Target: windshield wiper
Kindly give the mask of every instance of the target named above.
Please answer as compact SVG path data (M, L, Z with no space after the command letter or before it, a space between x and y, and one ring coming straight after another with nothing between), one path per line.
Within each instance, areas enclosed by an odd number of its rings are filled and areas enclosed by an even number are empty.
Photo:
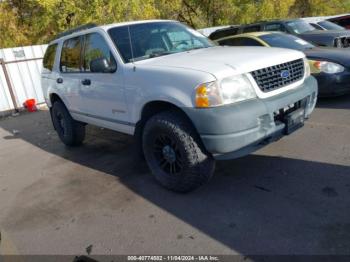
M166 51L162 51L164 52L155 52L150 54L149 57L150 58L158 57L171 54L175 52Z
M195 46L197 47L193 47L186 50L187 51L195 50L200 49L209 48L209 46Z

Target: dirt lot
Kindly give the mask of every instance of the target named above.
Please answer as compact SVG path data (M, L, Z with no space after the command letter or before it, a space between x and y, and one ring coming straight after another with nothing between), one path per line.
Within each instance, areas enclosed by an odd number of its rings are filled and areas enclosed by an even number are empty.
M245 158L218 163L215 176L209 184L192 193L183 195L170 192L159 186L152 178L144 162L140 161L133 152L133 140L129 137L110 131L89 127L86 143L80 148L68 149L60 143L50 123L48 110L0 120L0 228L1 234L0 253L5 254L86 254L87 250L93 254L250 254L350 254L350 96L341 98L324 100L320 102L312 117L303 129Z

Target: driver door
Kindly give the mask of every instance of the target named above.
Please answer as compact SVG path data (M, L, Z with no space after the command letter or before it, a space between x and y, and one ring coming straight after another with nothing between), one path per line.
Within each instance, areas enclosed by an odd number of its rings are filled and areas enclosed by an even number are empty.
M84 36L82 59L82 68L81 81L79 90L80 100L80 109L79 109L84 116L89 118L90 123L120 131L125 131L125 125L128 119L128 115L126 102L123 85L123 76L122 67L118 67L114 56L107 42L102 34L95 32ZM106 71L97 69L91 65L102 60L109 64Z

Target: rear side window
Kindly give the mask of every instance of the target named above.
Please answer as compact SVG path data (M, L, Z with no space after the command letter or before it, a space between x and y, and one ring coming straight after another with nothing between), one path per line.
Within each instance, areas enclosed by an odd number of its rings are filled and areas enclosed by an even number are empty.
M57 48L57 44L49 45L44 56L43 61L43 67L48 70L51 71L52 71L54 65L56 52Z
M265 26L264 30L267 31L279 31L286 32L286 31L285 27L282 24L276 23L272 24L269 24L265 25Z
M90 67L90 63L95 60L102 59L106 59L106 60L111 68L116 68L116 62L112 54L108 45L105 40L100 34L96 33L92 33L85 36L85 41L84 56L83 67L85 72L91 72Z
M220 41L219 42L220 45L235 46L263 46L262 44L255 40L250 38L230 38L232 39L228 39Z
M255 26L250 26L243 28L242 32L244 33L251 32L255 32L260 31L260 25L253 25Z
M238 28L236 27L231 27L227 29L224 29L218 30L212 33L209 37L211 40L215 40L232 35L236 35L238 32Z
M72 38L65 41L63 44L61 56L60 67L61 72L80 72L81 70L81 38L80 36L78 37Z

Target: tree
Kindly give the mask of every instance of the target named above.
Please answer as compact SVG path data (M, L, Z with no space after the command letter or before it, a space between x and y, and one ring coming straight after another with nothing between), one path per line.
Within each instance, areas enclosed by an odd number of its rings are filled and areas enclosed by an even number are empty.
M58 33L82 24L93 22L102 24L143 19L169 19L178 20L196 28L221 25L249 23L262 20L310 16L331 15L347 12L350 8L350 0L246 0L126 0L11 0L0 0L0 31L3 35L0 39L0 48L25 45L46 43L54 38Z

